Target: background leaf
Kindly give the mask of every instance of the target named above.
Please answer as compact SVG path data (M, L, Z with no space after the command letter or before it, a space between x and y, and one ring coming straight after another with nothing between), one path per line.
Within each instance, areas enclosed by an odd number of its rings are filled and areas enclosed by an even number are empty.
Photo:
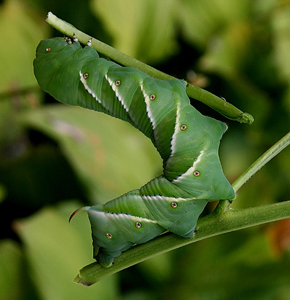
M58 142L64 154L69 160L83 185L85 185L91 200L100 203L104 203L113 198L117 197L131 189L137 189L148 181L162 172L161 167L161 159L149 139L144 136L137 130L128 124L119 120L100 113L78 108L57 105L57 106L39 110L35 110L23 115L23 123L35 129L40 130ZM132 176L137 164L143 172ZM116 145L118 148L118 155L116 155ZM114 169L113 173L110 171Z
M74 203L69 203L53 209L49 208L44 209L35 215L23 221L19 221L14 225L24 243L29 266L31 269L33 280L37 287L38 292L42 299L91 299L96 295L102 299L112 299L116 297L116 275L104 280L104 284L85 290L80 286L72 284L71 280L75 272L75 265L81 266L90 261L91 255L90 249L82 246L90 242L90 234L84 234L85 231L89 232L89 224L83 219L80 223L78 217L70 225L66 217L79 206Z
M289 299L289 248L289 224L286 220L209 239L157 257L130 268L89 288L75 285L72 281L80 268L93 261L89 226L85 214L79 212L68 225L68 217L76 208L93 203L102 203L131 189L138 188L161 172L161 162L157 152L142 134L125 123L95 112L61 105L39 89L34 77L32 63L38 41L51 36L63 36L44 23L48 10L91 35L174 76L185 79L206 89L254 115L255 122L250 126L227 120L212 110L192 99L192 104L203 113L226 122L230 126L221 143L220 153L224 171L231 182L267 149L290 130L289 55L290 2L274 0L241 1L235 0L172 0L168 1L94 0L89 1L67 0L5 0L0 2L1 45L0 50L0 224L0 299L118 299L122 300L173 299ZM288 200L290 193L290 150L286 149L243 186L231 207L238 208L254 206ZM207 207L205 213L212 212L215 203Z
M0 47L0 58L1 56L0 67L1 71L0 76L0 93L6 90L20 89L26 87L30 87L36 84L36 81L33 75L33 67L31 62L34 58L34 52L39 40L44 38L48 33L48 27L45 23L25 2L16 0L10 0L3 3L0 7L0 9L1 44L6 46L4 47Z
M178 4L176 0L163 0L159 1L149 0L145 1L139 0L129 0L125 1L119 0L93 0L92 5L93 11L100 17L113 39L113 46L123 52L140 60L154 62L174 53L177 46L175 39L176 31L175 24L176 26L174 12Z

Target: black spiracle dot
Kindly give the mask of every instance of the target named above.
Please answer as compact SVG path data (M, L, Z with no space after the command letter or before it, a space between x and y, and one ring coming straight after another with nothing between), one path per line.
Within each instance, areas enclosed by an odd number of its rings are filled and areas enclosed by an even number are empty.
M155 100L156 99L156 95L155 94L151 94L149 98L151 99L149 100Z
M187 125L186 124L182 124L180 127L181 130L184 131L187 129Z
M137 229L141 228L142 225L141 222L136 222L135 224L136 228L139 228Z
M199 177L200 176L200 172L197 170L193 172L193 174L195 177Z
M177 208L178 204L176 202L172 202L171 205L172 208Z
M108 239L112 239L112 237L113 237L111 233L106 233L106 235Z
M115 83L116 86L120 86L121 82L120 80L116 80Z
M88 73L84 73L83 76L84 79L86 79L90 76L89 75Z

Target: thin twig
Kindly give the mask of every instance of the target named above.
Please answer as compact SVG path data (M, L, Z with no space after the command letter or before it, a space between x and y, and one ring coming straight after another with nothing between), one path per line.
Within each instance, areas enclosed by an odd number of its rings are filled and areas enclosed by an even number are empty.
M199 87L188 84L187 89L187 94L191 97L205 104L214 109L229 119L238 121L242 123L246 123L251 124L255 119L249 114L243 112L225 100ZM125 54L102 42L94 38L92 38L91 46L103 55L124 66L134 67L142 71L155 78L164 80L177 79L160 71ZM46 20L50 25L64 34L72 38L75 33L81 43L86 44L91 37L88 35L82 32L70 24L56 17L53 13L49 12Z

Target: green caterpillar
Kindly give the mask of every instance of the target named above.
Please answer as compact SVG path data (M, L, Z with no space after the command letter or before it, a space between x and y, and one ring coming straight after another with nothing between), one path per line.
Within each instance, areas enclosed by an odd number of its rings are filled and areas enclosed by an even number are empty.
M87 210L92 229L94 256L100 264L108 268L113 262L114 258L134 245L147 242L165 231L169 231L184 237L190 237L193 233L199 216L208 202L223 199L233 199L235 194L222 169L218 154L220 140L227 127L224 123L201 114L192 106L186 93L186 83L180 80L161 80L155 79L135 68L124 67L100 57L95 49L89 46L82 48L77 40L70 42L62 37L41 41L37 48L34 64L34 72L40 86L46 92L62 103L79 106L105 113L130 123L150 138L163 160L163 175L154 179L139 189L131 191L105 204L82 208Z

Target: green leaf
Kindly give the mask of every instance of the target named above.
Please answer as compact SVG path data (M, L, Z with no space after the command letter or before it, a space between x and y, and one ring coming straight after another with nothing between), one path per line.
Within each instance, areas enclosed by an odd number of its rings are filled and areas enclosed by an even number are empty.
M242 22L236 22L227 27L227 28L212 39L211 46L208 47L205 53L199 62L201 69L208 72L212 72L223 75L229 77L227 78L237 77L239 71L243 65L244 61L247 56L247 53L250 46L250 39L252 34L251 30L250 23Z
M0 93L8 89L8 90L29 87L36 84L33 72L32 62L34 58L35 49L40 39L42 39L47 35L48 27L42 18L38 18L30 8L23 1L13 0L9 0L0 6L1 45L6 45L0 47L0 69L2 70L0 73Z
M290 9L289 5L285 6L282 5L280 9L276 9L273 15L272 28L273 26L273 46L274 44L273 56L279 70L279 75L283 81L287 83L288 88L284 98L287 105L288 111L290 111L290 78L290 67L289 63L284 63L290 61L290 56L289 52L290 42Z
M15 227L23 242L25 251L31 270L31 276L42 299L53 300L74 299L93 299L97 297L100 299L116 299L116 276L105 279L103 283L90 289L84 289L83 287L73 284L72 280L75 274L76 267L91 261L91 238L89 232L89 225L84 214L80 214L74 218L73 222L68 223L68 215L82 204L72 203L68 204L64 204L55 209L53 208L46 208L31 217L24 220L18 221Z
M28 112L27 114L23 115L22 122L27 126L35 128L45 133L57 141L76 172L80 180L86 186L93 201L98 201L98 203L103 203L135 188L139 188L157 175L161 173L161 159L148 138L130 125L120 120L98 113L80 108L61 105L57 105Z
M19 248L15 242L8 240L1 240L0 245L0 264L1 268L0 277L0 299L7 300L20 299L20 297L23 292L22 275L21 277L23 259ZM18 288L12 288L12 286L16 287Z
M241 1L237 0L231 1L231 5L229 5L228 0L206 0L202 1L194 0L182 0L179 4L179 9L178 11L183 33L186 38L193 44L201 49L210 48L214 46L212 43L218 36L221 33L230 25L236 22L239 22L247 16L249 4L248 0Z
M143 61L156 61L175 52L177 46L175 41L176 27L174 16L178 3L176 0L145 0L129 0L125 1L119 0L93 0L92 7L95 13L100 17L106 28L113 38L113 47L127 54Z
M290 65L284 61L290 61L290 55L289 51L290 43L290 9L289 5L287 6L283 6L279 9L276 9L273 15L272 27L274 32L273 36L274 42L273 40L274 50L274 58L276 61L282 76L289 79L290 73Z

